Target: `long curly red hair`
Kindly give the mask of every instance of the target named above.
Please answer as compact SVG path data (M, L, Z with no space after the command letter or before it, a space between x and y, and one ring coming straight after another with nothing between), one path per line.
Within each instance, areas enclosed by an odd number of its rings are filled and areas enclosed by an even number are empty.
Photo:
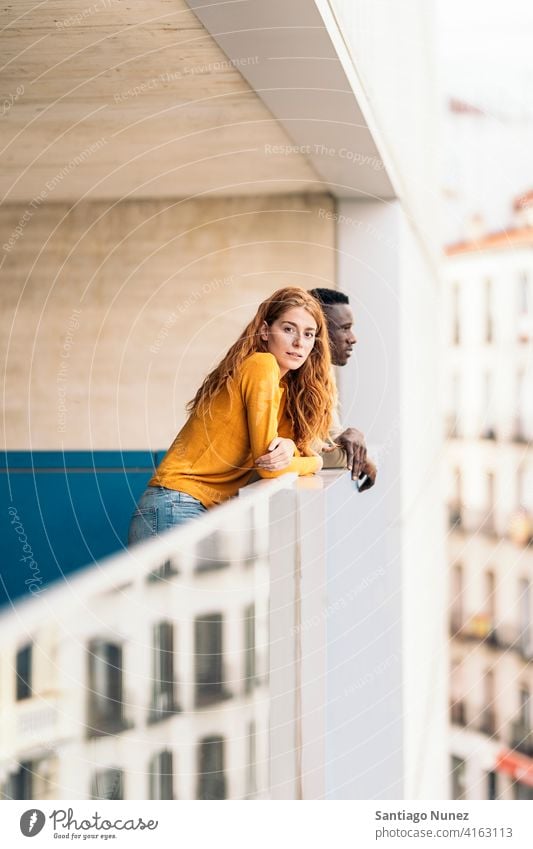
M258 352L268 352L267 342L261 339L260 331L265 321L269 326L292 307L303 307L315 320L317 327L314 345L306 360L300 368L288 371L284 378L286 390L286 412L292 424L293 440L301 452L308 453L314 440L327 438L331 424L334 390L331 374L331 362L327 328L321 306L318 301L303 289L296 287L287 287L278 290L260 305L256 314L217 366L206 377L193 399L187 405L188 412L193 413L209 410L212 400L223 389L230 386L243 361L252 354Z

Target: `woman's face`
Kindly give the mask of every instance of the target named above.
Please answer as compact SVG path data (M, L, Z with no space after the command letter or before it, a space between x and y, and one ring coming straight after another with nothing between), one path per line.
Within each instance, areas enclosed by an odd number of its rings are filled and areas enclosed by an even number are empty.
M306 360L314 345L317 328L316 322L310 313L303 307L291 307L270 325L265 322L261 330L261 338L267 342L267 350L275 356L283 376L289 371L298 369Z

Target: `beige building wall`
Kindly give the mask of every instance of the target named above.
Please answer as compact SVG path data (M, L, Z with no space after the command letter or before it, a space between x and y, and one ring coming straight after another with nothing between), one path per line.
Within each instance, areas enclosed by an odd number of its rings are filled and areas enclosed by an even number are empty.
M6 370L5 445L8 450L109 449L165 449L185 420L185 406L205 376L251 318L259 302L280 286L295 285L306 287L335 285L335 222L325 214L335 207L329 195L291 195L270 197L83 203L77 205L47 204L30 210L13 247L6 253L1 272L1 348ZM0 209L1 232L10 236L28 211L22 203Z

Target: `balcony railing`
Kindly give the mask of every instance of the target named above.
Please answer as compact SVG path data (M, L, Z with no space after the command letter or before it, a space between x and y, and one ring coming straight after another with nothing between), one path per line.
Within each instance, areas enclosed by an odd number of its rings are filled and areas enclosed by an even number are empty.
M493 426L483 427L480 433L480 438L486 440L497 441L497 434L496 430Z
M402 714L400 624L388 601L377 606L369 599L398 597L396 571L384 569L385 554L372 565L357 516L364 502L346 472L331 471L304 480L292 475L251 485L236 498L199 518L74 575L0 617L2 651L15 657L22 636L32 635L36 659L53 656L54 717L49 717L50 701L36 693L31 700L44 732L31 735L20 725L21 711L29 715L30 704L12 702L4 690L0 694L1 726L0 785L9 786L8 777L31 749L32 758L52 758L60 776L75 757L80 768L70 774L66 798L89 799L100 772L120 769L129 798L147 798L147 774L138 768L137 749L142 744L147 763L161 751L160 734L154 734L153 721L164 720L165 741L188 752L194 746L190 762L176 756L188 798L194 798L203 781L195 769L209 740L217 738L217 768L227 798L245 798L253 784L255 798L325 798L328 784L341 784L325 746L345 746L346 731L327 727L326 699L362 713L350 732L350 747L359 751L358 776L363 752L371 765L378 755L382 762L402 748L401 723L387 724L386 716ZM398 788L402 762L395 754L386 770L375 773L373 789L359 790L379 797L379 786ZM164 636L154 637L159 622L169 624ZM198 634L198 623L211 622L209 633ZM339 597L340 576L347 582ZM381 708L361 710L365 702ZM174 688L179 680L179 708ZM361 650L353 652L354 638Z
M489 508L485 510L475 510L453 501L448 507L448 525L449 529L493 539L500 539L507 538L518 546L525 547L533 544L533 515L524 508L517 509L508 518L502 517L496 518L495 512Z
M212 705L232 698L232 693L226 687L222 681L207 680L196 683L195 706L200 708Z
M482 711L477 720L476 725L477 729L484 734L493 737L496 735L497 724L495 710L488 708Z
M497 721L495 711L491 708L485 708L473 720L468 720L468 707L464 699L458 699L450 703L450 720L453 725L470 728L478 731L488 736L493 737L497 736Z
M451 637L463 641L477 642L502 652L513 652L526 662L533 662L533 641L529 629L522 629L518 626L500 622L496 623L489 615L479 614L469 617L464 617L452 610L450 617L449 632Z
M492 509L479 510L468 508L461 504L454 502L448 506L448 522L450 529L455 529L467 534L486 536L490 538L498 538L502 535L499 530L495 515Z
M181 708L175 697L174 687L168 687L164 689L160 688L154 691L147 721L147 723L153 723L158 722L180 712Z
M522 418L518 417L514 420L511 436L511 440L516 443L521 444L529 443L530 439L529 437L528 439L526 425Z
M464 617L460 614L452 610L450 618L450 636L459 638L465 640L482 641L497 648L500 644L500 636L491 617L485 614L478 614L468 617Z

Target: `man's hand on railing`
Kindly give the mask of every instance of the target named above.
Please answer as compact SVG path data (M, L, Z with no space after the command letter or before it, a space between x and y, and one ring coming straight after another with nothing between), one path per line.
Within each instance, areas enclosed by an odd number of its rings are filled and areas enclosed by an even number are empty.
M363 468L367 458L367 449L364 434L356 428L349 428L344 431L335 439L335 443L341 447L346 453L346 459L347 467L351 474L352 480L355 480L363 474Z
M359 487L359 492L363 492L369 489L374 486L377 475L377 468L375 464L368 458L367 458L363 466L362 473L360 477L367 476L363 483Z
M268 447L268 453L261 456L254 461L255 466L271 471L275 471L282 470L288 466L293 458L295 453L296 447L295 443L290 438L276 437L272 441Z

